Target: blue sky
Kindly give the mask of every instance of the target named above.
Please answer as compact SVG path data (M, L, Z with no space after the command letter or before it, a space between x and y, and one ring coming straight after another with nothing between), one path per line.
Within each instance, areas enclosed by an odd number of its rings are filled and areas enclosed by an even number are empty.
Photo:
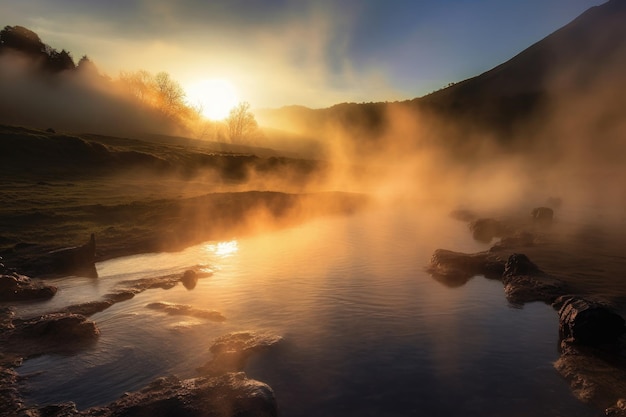
M43 41L59 49L64 48L71 51L76 60L86 53L103 72L115 78L123 70L145 69L153 72L166 71L185 86L203 79L222 78L234 83L241 97L256 107L275 107L294 104L323 107L342 102L401 100L422 96L447 84L477 75L507 60L570 21L590 7L604 3L596 0L528 0L524 1L466 0L413 1L403 0L299 0L177 0L0 0L0 25L23 25L37 32Z

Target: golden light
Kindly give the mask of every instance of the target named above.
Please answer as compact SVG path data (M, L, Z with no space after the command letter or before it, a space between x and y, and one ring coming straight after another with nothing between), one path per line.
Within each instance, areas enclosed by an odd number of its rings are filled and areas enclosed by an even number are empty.
M236 253L239 249L237 240L233 240L231 241L219 242L215 244L211 244L205 245L205 249L207 252L211 252L220 257L227 257L232 255Z
M187 100L190 104L199 106L201 112L204 117L213 120L221 120L225 118L229 115L231 109L235 107L239 102L237 91L234 86L229 80L221 78L205 79L189 85L186 89Z

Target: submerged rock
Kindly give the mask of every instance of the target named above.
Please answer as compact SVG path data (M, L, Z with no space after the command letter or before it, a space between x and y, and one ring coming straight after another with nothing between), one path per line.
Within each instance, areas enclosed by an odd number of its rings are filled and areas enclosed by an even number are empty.
M57 291L56 287L34 281L26 276L15 273L6 274L0 275L0 301L17 301L41 299L45 299L53 297Z
M216 321L225 321L226 319L222 314L216 311L210 310L198 309L188 305L175 304L163 302L157 302L146 305L147 309L148 308L164 312L170 315L181 315L188 316Z
M210 351L213 355L213 359L197 369L203 375L220 375L229 372L237 372L243 370L249 357L254 354L264 351L282 341L282 337L276 335L243 331L227 334L216 339L210 349Z

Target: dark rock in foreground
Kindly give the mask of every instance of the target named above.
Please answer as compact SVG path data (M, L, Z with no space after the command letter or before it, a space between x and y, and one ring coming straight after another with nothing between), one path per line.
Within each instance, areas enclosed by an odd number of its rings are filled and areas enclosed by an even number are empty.
M601 304L577 297L569 297L562 302L559 311L560 335L565 342L580 345L594 346L605 344L612 344L616 343L626 330L624 319L620 316Z
M53 297L57 291L56 287L43 284L32 280L28 277L15 273L9 273L11 274L0 275L0 301L17 301L41 299L45 299Z
M267 385L261 382L249 379L242 373L230 373L218 377L200 378L181 380L175 377L159 378L143 389L133 393L126 394L118 400L103 408L95 408L87 411L86 416L113 417L170 417L174 416L195 417L231 417L235 416L260 417L272 417L278 415L277 405L273 390Z

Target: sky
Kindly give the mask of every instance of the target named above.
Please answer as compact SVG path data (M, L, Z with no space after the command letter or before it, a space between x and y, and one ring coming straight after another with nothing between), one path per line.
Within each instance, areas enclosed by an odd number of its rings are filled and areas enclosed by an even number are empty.
M223 79L233 84L239 97L257 108L303 105L314 108L325 107L342 102L395 101L423 96L448 84L478 75L505 61L574 19L588 8L605 2L596 0L529 0L519 1L483 0L212 0L0 0L0 26L24 26L36 32L44 42L57 49L69 49L76 62L83 55L88 55L101 71L114 78L122 71L146 70L153 72L166 71L186 89L204 80Z

